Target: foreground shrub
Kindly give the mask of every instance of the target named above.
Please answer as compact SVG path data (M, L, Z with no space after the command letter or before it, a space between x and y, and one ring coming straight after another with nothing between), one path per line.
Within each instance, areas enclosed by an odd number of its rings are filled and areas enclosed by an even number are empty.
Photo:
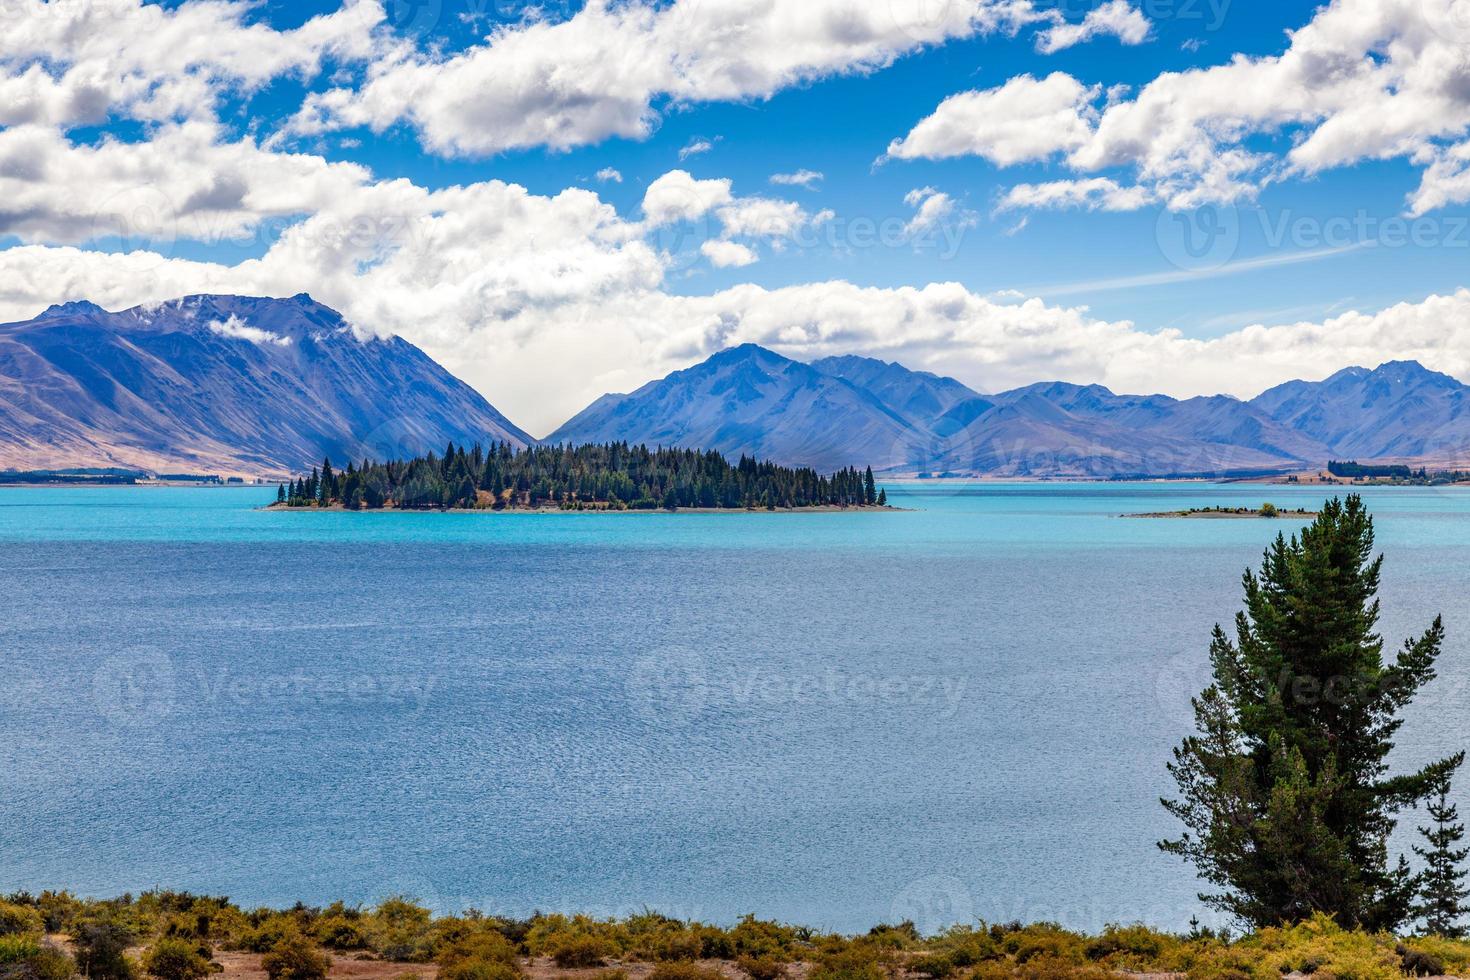
M605 958L613 954L611 944L604 940L590 935L580 935L565 938L552 950L551 955L557 966L564 969L577 968L589 968L605 966Z
M339 950L353 950L367 948L368 940L361 919L352 919L342 915L332 915L324 917L318 921L313 932L317 941L327 948Z
M889 975L890 956L881 948L872 945L853 943L845 949L823 955L807 975L807 980L885 980Z
M134 980L138 973L136 965L126 953L134 938L131 930L119 922L111 920L88 920L77 923L72 936L78 970L91 980Z
M0 936L24 934L41 934L45 928L41 912L33 907L0 900Z
M0 980L69 980L75 973L75 965L72 959L58 949L26 937L0 937Z
M687 961L670 961L657 964L646 980L727 980L720 970Z
M42 948L40 941L36 936L10 934L12 935L0 935L0 965L15 963L30 958L39 954Z
M937 980L949 977L956 972L956 963L946 954L925 954L910 961L907 965L909 971L917 975Z
M753 980L783 980L787 974L786 965L774 957L758 957L742 956L737 961L737 966Z
M331 961L329 957L318 949L303 935L296 933L285 937L269 952L262 958L262 966L270 980L325 980Z
M200 980L215 970L208 954L196 944L181 938L170 937L161 939L150 948L143 960L144 973L159 980Z
M1180 945L1181 941L1174 937L1139 924L1130 926L1107 925L1102 934L1086 942L1083 953L1089 961L1106 961L1110 967L1140 971L1155 964Z

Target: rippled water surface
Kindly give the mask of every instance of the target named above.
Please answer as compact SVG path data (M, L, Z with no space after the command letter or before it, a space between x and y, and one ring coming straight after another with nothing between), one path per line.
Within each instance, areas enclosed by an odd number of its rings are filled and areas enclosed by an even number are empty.
M745 911L848 931L907 916L928 929L952 919L1058 919L1080 928L1137 919L1178 927L1199 909L1194 878L1153 844L1174 829L1156 799L1169 790L1163 762L1188 724L1188 697L1204 683L1209 628L1239 607L1239 575L1286 522L1124 520L1118 514L1216 504L1314 505L1323 492L1307 488L1187 484L890 485L890 500L910 511L890 514L568 515L321 514L261 512L273 489L0 489L0 891L64 887L99 895L163 885L226 894L248 904L412 895L440 909L635 911L644 907L723 922ZM1417 708L1400 746L1404 764L1462 746L1470 729L1470 495L1462 490L1384 489L1368 492L1385 554L1384 628L1391 647L1443 611L1449 633L1442 680Z

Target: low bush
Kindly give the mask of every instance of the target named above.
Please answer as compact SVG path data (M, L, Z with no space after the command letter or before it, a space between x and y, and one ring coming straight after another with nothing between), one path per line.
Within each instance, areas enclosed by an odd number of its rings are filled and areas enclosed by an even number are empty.
M201 980L215 970L206 948L202 949L198 944L179 937L165 937L157 941L144 956L142 965L145 973L160 980Z
M787 968L785 964L775 957L760 957L742 956L737 959L737 967L753 980L783 980L787 974Z
M646 980L726 980L722 972L715 968L688 961L670 961L657 964Z
M606 966L605 960L615 952L612 946L608 941L586 934L568 936L552 949L551 956L557 966L564 969L573 968L589 968Z
M908 962L907 967L911 973L934 980L942 980L953 975L957 969L956 963L949 955L938 953L923 954Z
M24 934L41 934L44 930L44 921L41 912L35 907L0 900L0 936Z
M15 963L31 958L39 954L42 948L40 941L37 937L29 935L8 934L0 936L0 965Z
M332 960L299 932L284 936L262 959L262 966L270 980L325 980Z

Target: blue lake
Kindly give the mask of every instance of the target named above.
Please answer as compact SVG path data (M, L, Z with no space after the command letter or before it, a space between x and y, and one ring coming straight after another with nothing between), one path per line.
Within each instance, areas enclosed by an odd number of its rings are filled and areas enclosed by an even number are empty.
M1175 829L1156 800L1171 789L1163 763L1189 724L1188 698L1205 684L1208 631L1239 608L1239 578L1275 533L1300 522L1123 520L1118 514L1205 505L1316 505L1321 489L1207 484L889 485L897 514L560 515L326 514L261 512L273 489L0 489L0 891L62 887L97 895L162 886L226 894L246 904L413 896L440 910L633 912L647 906L678 916L727 921L746 912L847 931L908 917L927 929L961 919L1054 919L1081 929L1134 919L1178 928L1201 909L1192 873L1153 845ZM1441 678L1415 708L1399 747L1404 766L1464 745L1470 720L1470 492L1407 488L1367 491L1386 556L1383 629L1391 649L1442 611L1449 633Z

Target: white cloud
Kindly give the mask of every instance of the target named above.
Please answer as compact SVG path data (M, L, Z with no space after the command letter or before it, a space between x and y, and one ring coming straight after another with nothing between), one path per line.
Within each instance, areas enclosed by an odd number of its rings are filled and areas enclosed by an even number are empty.
M748 247L739 243L725 240L708 240L701 244L701 251L710 261L712 265L718 268L745 267L758 261L756 253Z
M69 127L103 121L110 113L151 121L209 117L223 91L253 91L272 79L288 75L313 77L327 58L360 62L386 50L386 35L379 30L385 16L380 0L348 0L335 12L310 19L298 29L280 31L246 20L257 10L254 3L225 1L164 6L139 0L100 0L96 2L46 3L41 0L5 0L0 41L0 125L43 124Z
M596 179L600 182L607 182L622 183L623 177L620 171L611 167L605 167L597 172Z
M680 161L684 161L690 157L707 153L713 149L714 142L710 140L700 138L691 141L679 150L678 156Z
M699 221L713 215L724 238L759 238L774 241L789 239L801 228L828 220L833 216L828 210L812 215L795 202L755 196L738 197L733 194L730 179L696 179L686 170L673 170L651 182L645 193L642 205L645 229L654 229L681 222Z
M664 106L766 98L787 87L837 75L872 72L926 46L1056 19L1038 12L1029 0L886 0L880 3L855 3L850 0L678 0L657 6L649 0L593 0L565 21L538 20L497 29L483 44L446 56L401 50L372 64L364 84L310 95L291 128L305 135L343 127L368 126L380 131L403 120L417 128L426 147L444 154L482 155L531 145L565 149L613 137L642 138L654 131Z
M657 227L680 221L690 221L700 219L717 207L729 203L734 199L731 191L732 182L728 179L696 179L686 170L673 170L652 181L645 192L642 205L647 225Z
M1458 15L1460 0L1332 0L1290 35L1284 52L1269 56L1238 55L1221 65L1159 75L1130 98L1113 98L1099 111L1093 108L1097 89L1069 103L1062 83L1042 107L1054 114L1029 123L1018 111L1002 112L999 125L986 113L1012 85L1033 96L1037 83L1023 75L998 89L954 96L889 151L900 158L980 155L1005 165L1062 153L1066 165L1077 174L1114 176L1120 170L1146 191L1139 201L1159 200L1174 210L1253 197L1266 183L1377 159L1406 158L1423 169L1420 187L1408 197L1407 210L1413 214L1470 200L1463 164L1470 152L1470 93L1463 50L1470 37Z
M231 315L226 320L210 322L207 326L210 331L224 337L243 340L256 344L271 344L284 347L292 344L292 339L261 328L250 326L235 315Z
M824 179L824 173L808 169L801 169L793 173L780 173L771 175L769 182L774 185L791 186L798 186L811 190Z
M233 143L219 142L217 126L207 121L164 126L147 141L127 143L107 138L94 145L72 144L57 130L31 125L0 129L0 232L28 241L81 243L108 235L155 248L182 238L217 243L251 232L265 219L314 213L367 184L371 175L367 169L352 163L330 163L317 156L267 152L248 139Z
M1126 0L1111 0L1087 12L1082 21L1077 23L1060 23L1037 34L1037 50L1049 54L1103 36L1113 36L1126 45L1139 45L1148 38L1151 26L1147 18Z
M946 228L956 230L973 226L978 219L972 212L960 211L955 200L947 193L928 186L912 190L905 195L904 202L915 209L915 213L902 230L904 238L914 241L928 241L937 233Z
M1087 87L1068 74L1057 72L1039 80L1029 75L1016 76L998 88L960 93L945 99L933 113L916 125L906 137L891 142L886 155L899 159L937 159L976 154L1004 166L1077 150L1091 137L1096 111L1091 107L1102 91L1096 86Z
M1061 180L1032 184L1019 184L1007 189L996 206L997 212L1021 209L1047 209L1060 210L1076 208L1088 211L1131 211L1145 206L1153 200L1147 188L1122 186L1109 178L1097 177L1077 180Z

